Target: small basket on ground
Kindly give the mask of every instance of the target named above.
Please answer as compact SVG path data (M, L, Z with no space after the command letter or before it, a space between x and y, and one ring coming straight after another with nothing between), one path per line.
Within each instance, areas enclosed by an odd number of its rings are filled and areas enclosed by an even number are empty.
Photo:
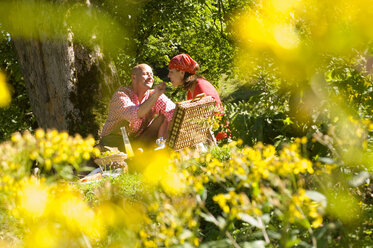
M127 168L127 164L125 161L127 158L127 154L121 153L118 153L114 154L99 158L95 159L94 162L101 167L108 167L119 168L123 168L123 170L127 171L128 167Z

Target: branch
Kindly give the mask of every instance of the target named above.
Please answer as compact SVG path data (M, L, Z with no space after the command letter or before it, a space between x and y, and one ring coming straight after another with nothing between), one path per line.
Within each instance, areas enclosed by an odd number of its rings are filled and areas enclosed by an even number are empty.
M270 240L268 234L267 234L265 226L261 218L257 217L257 219L259 223L262 228L261 227L263 235L266 243L269 244L270 242Z
M226 35L224 33L222 29L222 20L221 23L221 27L220 31L219 28L216 24L214 20L213 24L218 31L219 29L219 33L220 33L222 38L223 38L229 42L230 41ZM206 2L204 4L209 10L213 15L213 12ZM219 11L220 13L220 9L219 7Z
M232 243L232 245L236 248L241 248L231 235L227 230L225 233L226 235Z

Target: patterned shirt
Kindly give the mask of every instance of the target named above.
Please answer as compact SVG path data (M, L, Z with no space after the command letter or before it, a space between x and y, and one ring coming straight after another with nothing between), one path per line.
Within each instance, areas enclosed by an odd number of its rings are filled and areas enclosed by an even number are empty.
M126 130L129 135L137 136L141 134L149 123L143 123L147 118L139 118L137 114L139 108L141 104L147 100L154 92L154 90L148 90L140 103L137 95L133 91L132 87L120 87L114 94L110 102L109 109L108 117L106 122L103 127L101 134L101 137L105 136L116 130L123 121L127 121L129 125L126 125L127 130ZM175 107L175 104L166 96L163 93L158 99L152 108L152 117L156 114L165 116L166 120L170 122L172 118Z

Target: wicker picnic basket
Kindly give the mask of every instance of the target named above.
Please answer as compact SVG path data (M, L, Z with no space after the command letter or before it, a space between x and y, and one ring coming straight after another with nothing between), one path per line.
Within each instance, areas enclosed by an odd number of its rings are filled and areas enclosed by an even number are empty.
M194 99L176 103L176 106L172 121L171 122L171 126L166 143L169 147L175 150L179 150L188 147L193 146L201 142L205 142L208 138L209 130L211 125L210 121L213 115L215 108L215 101L212 97L203 95L199 95Z

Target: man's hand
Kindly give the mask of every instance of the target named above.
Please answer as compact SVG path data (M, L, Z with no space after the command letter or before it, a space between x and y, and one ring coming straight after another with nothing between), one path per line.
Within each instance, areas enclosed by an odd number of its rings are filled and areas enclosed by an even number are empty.
M165 92L166 88L166 84L167 83L163 82L159 84L154 86L154 94L151 95L145 102L141 104L137 114L139 118L145 118L145 116L149 113L156 102L161 95Z
M154 90L155 90L155 94L157 94L159 96L163 94L165 92L166 88L166 84L167 83L163 82L162 83L155 85Z

